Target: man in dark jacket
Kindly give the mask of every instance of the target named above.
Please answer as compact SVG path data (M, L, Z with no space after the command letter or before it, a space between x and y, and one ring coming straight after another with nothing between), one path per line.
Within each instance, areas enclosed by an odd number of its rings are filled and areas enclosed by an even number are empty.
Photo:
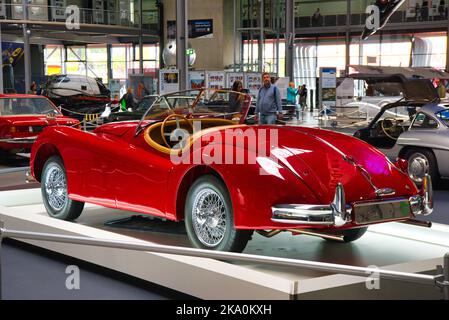
M255 111L256 119L260 124L275 124L277 118L282 117L282 105L280 91L276 86L271 84L271 77L269 73L263 73L262 78L263 82L263 86L260 88L257 100L256 109Z

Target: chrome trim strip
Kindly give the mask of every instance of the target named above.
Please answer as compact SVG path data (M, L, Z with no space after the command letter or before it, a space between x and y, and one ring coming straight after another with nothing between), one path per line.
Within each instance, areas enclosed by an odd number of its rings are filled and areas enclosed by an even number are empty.
M0 139L0 142L9 143L16 143L21 144L19 143L25 144L34 143L37 138L37 136L33 136L35 137L17 138L12 138L4 139Z

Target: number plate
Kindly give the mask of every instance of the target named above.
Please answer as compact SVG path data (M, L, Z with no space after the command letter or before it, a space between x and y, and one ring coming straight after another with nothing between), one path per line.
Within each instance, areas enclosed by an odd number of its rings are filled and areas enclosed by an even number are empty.
M385 202L363 203L354 205L354 210L355 222L358 224L366 224L384 221L388 221L402 219L410 217L411 213L411 209L409 201L404 199L400 200L397 200Z

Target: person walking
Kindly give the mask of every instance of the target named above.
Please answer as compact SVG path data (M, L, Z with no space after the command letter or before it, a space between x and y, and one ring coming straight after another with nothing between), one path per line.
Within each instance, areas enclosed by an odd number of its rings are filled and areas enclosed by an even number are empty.
M287 89L287 105L294 106L296 113L297 120L299 120L299 111L297 101L297 96L299 92L299 91L295 86L294 82L290 82L289 85L289 87Z
M304 110L307 108L307 102L308 90L305 84L301 87L301 88L299 92L300 102L301 109Z
M256 122L259 122L259 124L276 124L276 119L282 116L282 107L280 91L276 86L271 83L271 78L270 74L265 72L262 76L263 84L259 91L256 106L255 114Z

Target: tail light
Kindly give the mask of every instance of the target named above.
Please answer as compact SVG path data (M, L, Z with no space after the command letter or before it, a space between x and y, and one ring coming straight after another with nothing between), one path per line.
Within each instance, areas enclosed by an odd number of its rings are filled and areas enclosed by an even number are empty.
M16 127L15 126L11 126L9 132L10 130L11 135L12 134L16 133Z
M397 158L395 163L394 163L396 167L397 167L402 171L405 173L407 173L408 169L408 161L404 159L400 158Z

